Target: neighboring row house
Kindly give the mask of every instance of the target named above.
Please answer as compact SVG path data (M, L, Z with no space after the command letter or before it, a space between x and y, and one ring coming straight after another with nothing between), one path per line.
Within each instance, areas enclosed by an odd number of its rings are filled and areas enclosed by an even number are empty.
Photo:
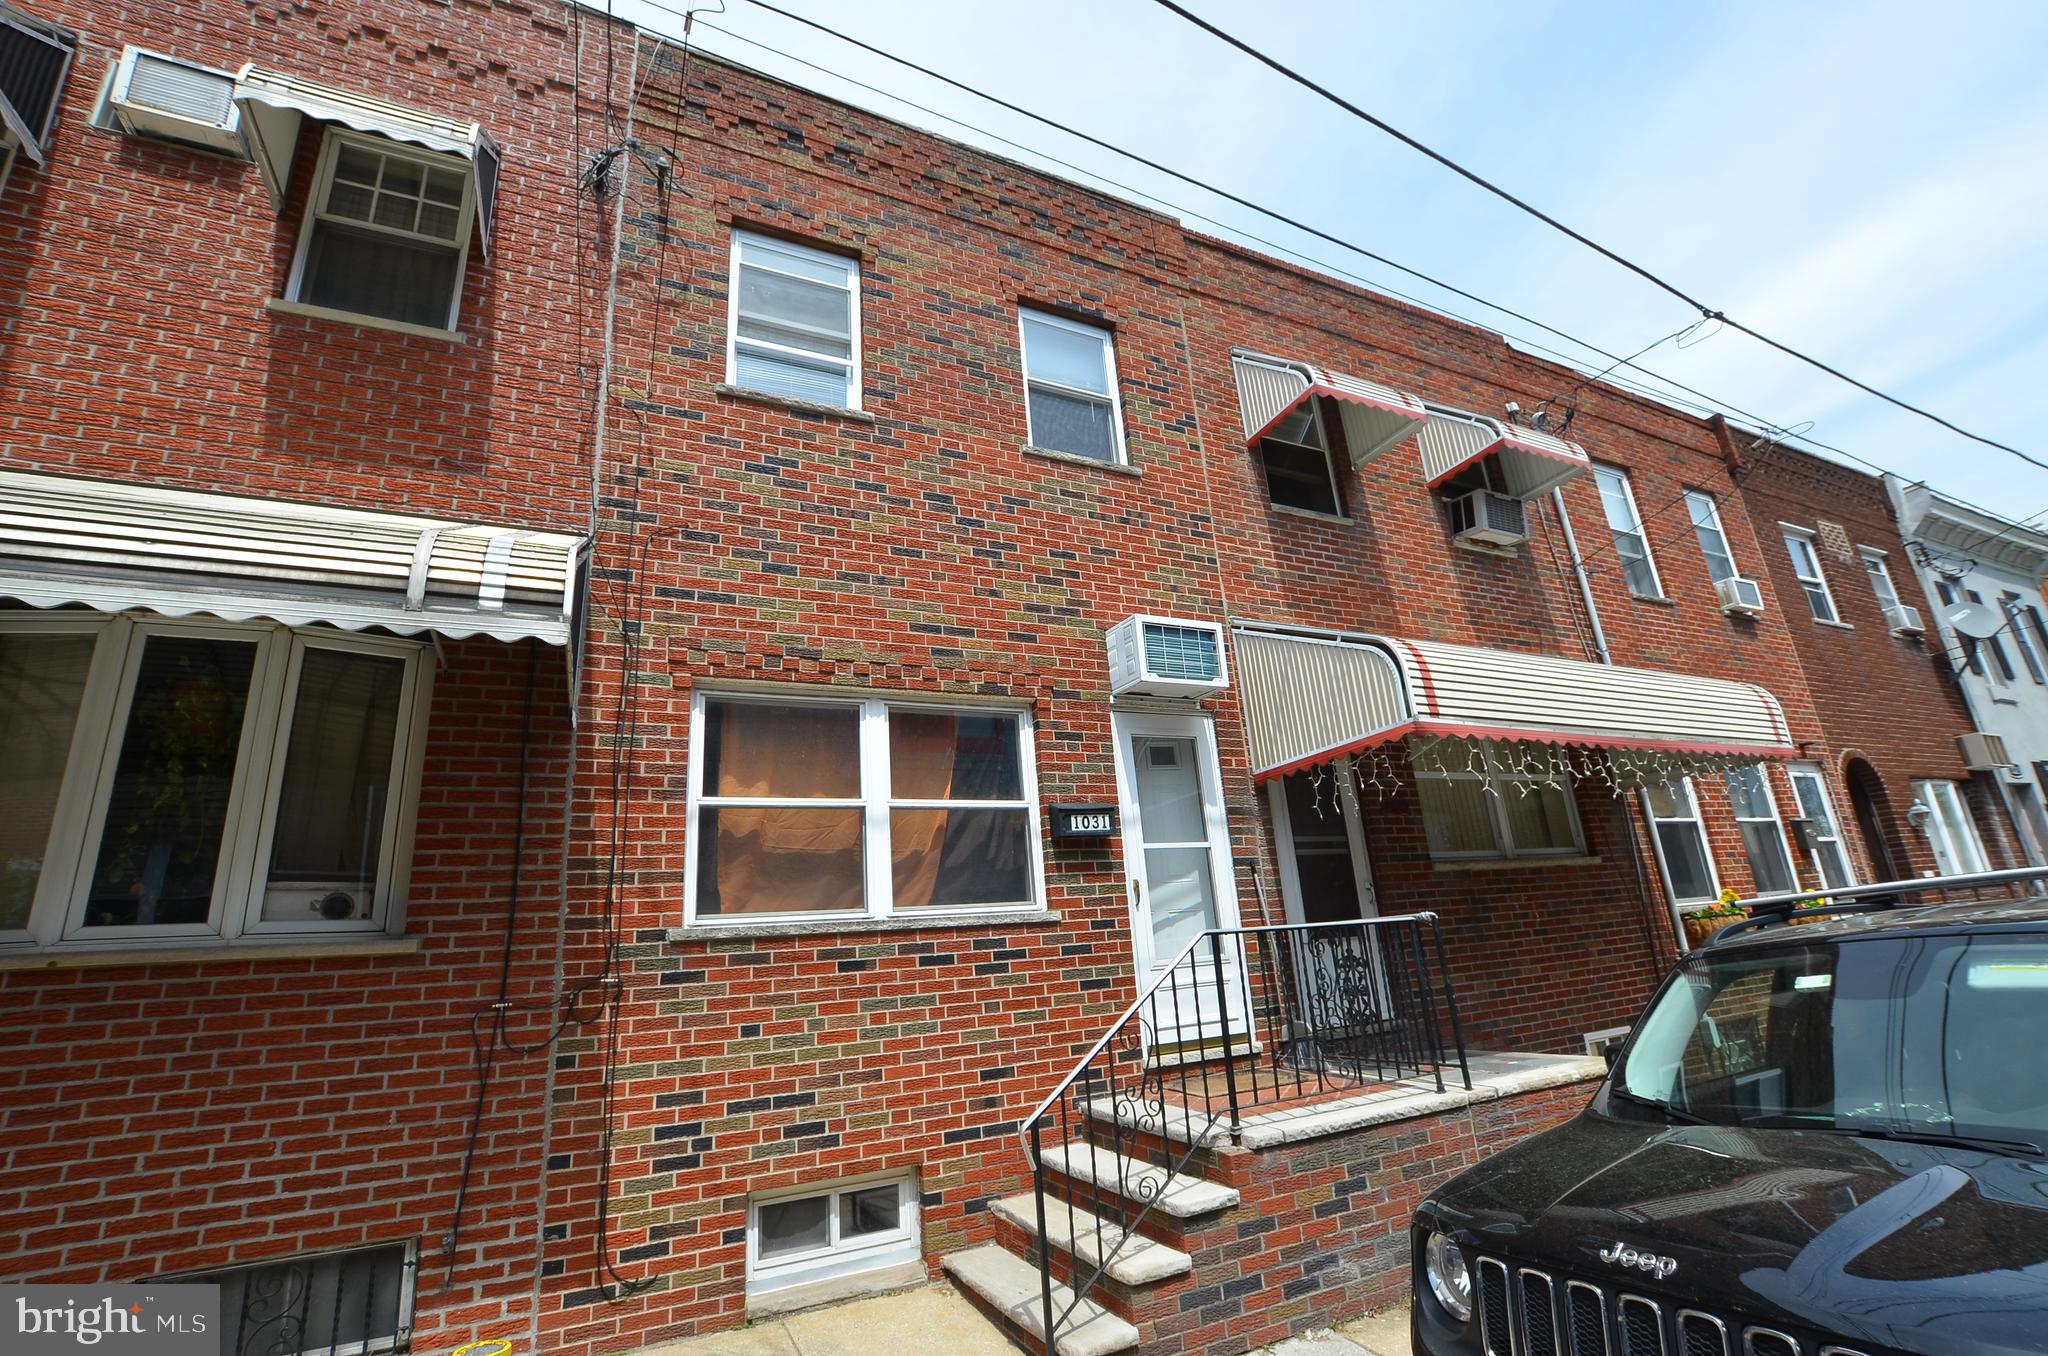
M1434 1181L1580 1105L1600 1062L1714 899L2013 862L2029 802L1990 756L1904 589L1911 541L1941 536L1931 508L1901 534L1880 481L1540 362L1487 333L1190 231L1171 218L544 0L333 0L288 4L47 0L0 9L8 175L0 192L0 805L0 1278L55 1283L205 1278L223 1285L233 1351L441 1350L483 1336L566 1356L617 1352L947 1270L1004 1321L1107 1349L1226 1354L1377 1306L1407 1275L1406 1210ZM2036 565L2008 615L2047 656ZM2040 543L2008 528L1980 561ZM1989 635L1956 662L2000 664Z

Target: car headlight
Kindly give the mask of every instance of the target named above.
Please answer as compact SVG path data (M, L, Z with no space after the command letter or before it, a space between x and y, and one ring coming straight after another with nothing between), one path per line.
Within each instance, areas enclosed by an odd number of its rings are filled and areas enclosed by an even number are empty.
M1460 1323L1469 1321L1472 1314L1472 1277L1462 1253L1447 1236L1439 1232L1432 1232L1425 1245L1424 1270L1431 1292L1440 1305Z

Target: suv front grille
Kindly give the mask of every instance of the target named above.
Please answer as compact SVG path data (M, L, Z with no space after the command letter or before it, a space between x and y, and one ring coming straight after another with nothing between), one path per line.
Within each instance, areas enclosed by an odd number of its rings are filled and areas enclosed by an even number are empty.
M1816 1349L1780 1331L1762 1326L1743 1326L1731 1320L1694 1309L1668 1311L1654 1299L1578 1279L1562 1280L1534 1268L1512 1269L1500 1259L1481 1256L1477 1266L1482 1348L1487 1356L1862 1356L1849 1348L1830 1345Z

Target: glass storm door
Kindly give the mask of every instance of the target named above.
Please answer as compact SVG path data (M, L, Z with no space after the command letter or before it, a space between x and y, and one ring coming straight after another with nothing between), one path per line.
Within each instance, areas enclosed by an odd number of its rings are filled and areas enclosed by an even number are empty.
M1227 1005L1234 1042L1243 1028L1242 980L1235 946L1223 948L1223 984L1218 989L1215 953L1208 943L1183 956L1189 945L1210 929L1238 926L1227 833L1212 727L1205 718L1116 714L1114 718L1136 971L1141 991L1158 981L1157 1000L1145 1008L1149 1043L1170 1049L1220 1042Z
M1349 758L1329 766L1287 775L1268 784L1269 803L1277 836L1281 886L1289 924L1340 924L1376 917L1377 909L1363 829L1362 812ZM1328 926L1293 934L1285 953L1290 963L1290 1018L1302 1033L1348 1032L1385 1014L1390 1009L1384 962L1377 935L1366 929Z

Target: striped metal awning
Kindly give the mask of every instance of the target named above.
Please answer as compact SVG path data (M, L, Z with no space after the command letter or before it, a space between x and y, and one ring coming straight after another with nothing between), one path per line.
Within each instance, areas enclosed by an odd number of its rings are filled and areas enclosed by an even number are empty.
M1518 499L1532 499L1590 470L1590 460L1581 446L1541 431L1458 411L1429 407L1429 421L1420 436L1424 473L1431 490L1465 469L1489 457L1494 457L1501 477L1496 489Z
M1332 401L1340 415L1351 462L1362 466L1407 440L1422 428L1428 417L1422 402L1415 397L1371 381L1334 372L1305 363L1240 351L1232 357L1247 445L1254 445L1308 400L1322 398Z
M486 258L489 252L501 158L500 149L480 124L408 107L250 64L237 73L233 98L240 109L245 140L269 192L274 210L282 211L303 120L327 122L469 160L474 170L477 232Z
M1242 706L1256 776L1262 780L1419 734L1754 759L1795 756L1788 724L1776 698L1760 686L1683 674L1446 643L1236 623L1233 630Z
M325 624L352 631L377 627L401 634L479 635L568 646L583 538L578 536L34 473L0 471L0 596L44 608L83 605L110 612L140 609L171 616L205 615L234 620L269 619L289 625Z

